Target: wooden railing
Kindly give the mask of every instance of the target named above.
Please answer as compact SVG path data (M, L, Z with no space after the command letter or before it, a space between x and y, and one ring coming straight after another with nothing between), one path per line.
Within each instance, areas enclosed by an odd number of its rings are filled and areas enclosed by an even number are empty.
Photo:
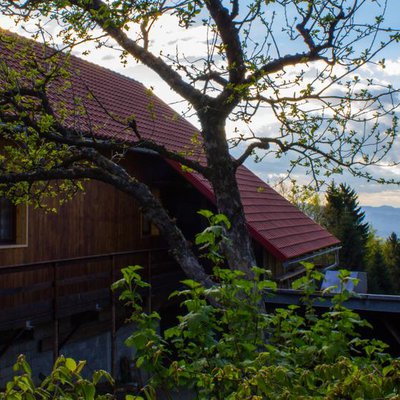
M0 266L0 326L6 322L40 314L40 304L36 304L32 307L33 303L53 303L51 309L58 308L57 315L62 316L66 315L73 304L77 306L85 299L90 302L97 302L104 298L108 298L110 284L115 281L121 268L133 263L142 265L144 278L148 281L153 280L153 285L156 289L164 283L165 279L160 279L164 274L168 275L174 263L165 248L144 249L51 260L22 264ZM21 306L27 307L27 316L20 312L11 312L11 309ZM70 303L66 304L59 300L68 296ZM47 314L49 309L42 309Z
M152 293L171 289L171 282L179 281L180 270L169 255L167 249L163 248L155 249L142 249L44 261L23 264L0 266L0 330L13 329L17 334L31 325L35 326L42 323L52 323L53 329L53 354L56 358L60 349L59 336L59 319L85 311L110 307L111 313L110 327L113 343L115 343L116 325L116 303L115 296L110 290L111 283L118 279L121 268L131 264L140 264L143 268L143 276L146 281L151 282L152 286L146 296L151 307ZM10 344L5 344L0 350L0 355L6 351ZM115 367L115 353L112 360Z
M294 281L300 278L305 275L306 269L303 267L293 271L289 272L276 278L276 281L279 289L291 289L291 286Z

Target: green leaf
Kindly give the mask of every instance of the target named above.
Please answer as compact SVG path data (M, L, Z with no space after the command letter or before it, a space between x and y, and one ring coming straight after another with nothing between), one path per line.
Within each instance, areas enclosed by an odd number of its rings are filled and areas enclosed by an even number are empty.
M182 331L178 326L174 326L164 331L164 335L165 339L169 339L176 336L181 336L179 335L183 332Z
M196 235L195 240L195 244L197 245L207 243L214 243L214 236L211 232L207 231L205 231L201 233Z
M195 289L201 287L201 284L195 281L190 279L187 279L180 282L191 289Z
M211 218L214 214L210 210L202 209L197 212L198 214L203 216L207 218L207 219Z
M96 391L94 385L91 383L86 381L82 381L80 386L82 391L84 395L84 399L87 400L94 400Z
M231 224L228 218L223 214L218 214L214 216L213 220L213 224L219 224L224 223L228 230L229 229L231 228Z
M70 358L66 358L65 361L65 366L72 372L76 370L77 366L77 365L74 359Z

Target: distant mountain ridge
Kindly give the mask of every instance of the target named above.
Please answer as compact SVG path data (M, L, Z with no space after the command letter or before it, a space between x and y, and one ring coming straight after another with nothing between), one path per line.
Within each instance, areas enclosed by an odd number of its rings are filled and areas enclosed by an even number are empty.
M365 211L365 221L369 223L372 228L376 230L377 235L383 238L387 238L394 231L400 238L400 208L385 205L385 206L374 207L370 206L362 206L362 210Z

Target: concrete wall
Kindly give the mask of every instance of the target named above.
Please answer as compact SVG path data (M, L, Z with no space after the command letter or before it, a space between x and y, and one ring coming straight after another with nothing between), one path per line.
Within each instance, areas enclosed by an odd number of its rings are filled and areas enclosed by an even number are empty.
M43 376L49 374L53 365L52 342L51 334L53 329L51 324L43 324L43 325L35 327L30 331L26 331L23 335L16 339L6 352L0 359L0 387L4 387L5 383L12 379L14 373L12 368L19 354L24 354L32 368L34 381L39 382ZM84 375L89 376L96 370L101 369L111 372L111 333L108 331L104 331L104 324L98 323L98 332L96 332L96 323L91 323L89 328L83 324L76 331L60 350L60 355L73 358L76 360L86 360L87 364L84 370ZM124 341L130 334L135 327L132 325L126 325L117 330L117 334L116 347L117 351L116 356L116 378L121 380L120 360L124 357L128 360L132 360L133 350L124 346ZM88 331L92 333L88 337Z

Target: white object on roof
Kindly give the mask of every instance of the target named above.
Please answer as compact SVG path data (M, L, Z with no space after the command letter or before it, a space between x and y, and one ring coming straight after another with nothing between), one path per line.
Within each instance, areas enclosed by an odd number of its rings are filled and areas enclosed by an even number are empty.
M356 287L353 280L349 280L345 285L346 290L358 293L367 293L367 273L359 271L350 271L350 277L360 280L359 281ZM339 271L325 271L325 277L323 281L321 287L321 291L329 287L335 286L337 287L331 290L332 293L339 293L341 290L341 286L339 276Z

